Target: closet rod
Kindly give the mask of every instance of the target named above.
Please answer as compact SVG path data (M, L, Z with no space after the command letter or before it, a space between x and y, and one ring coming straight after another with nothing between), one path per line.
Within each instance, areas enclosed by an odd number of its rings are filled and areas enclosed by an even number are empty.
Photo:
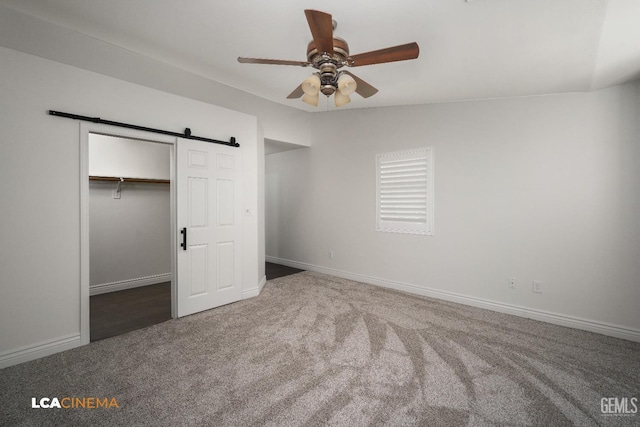
M89 176L89 181L105 181L122 182L145 183L170 184L170 180L160 179L133 178L126 178L103 176Z
M135 125L126 123L104 120L98 117L92 117L79 115L52 110L49 110L49 115L67 118L77 120L89 121L94 123L98 123L138 130L185 138L235 147L241 146L236 141L235 137L231 137L229 142L201 137L191 135L191 128L186 128L183 134L175 132Z

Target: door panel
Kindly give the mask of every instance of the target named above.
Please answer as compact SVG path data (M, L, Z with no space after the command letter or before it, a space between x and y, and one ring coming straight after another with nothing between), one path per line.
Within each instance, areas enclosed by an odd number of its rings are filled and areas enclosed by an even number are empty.
M234 226L234 207L233 203L235 195L235 190L233 180L217 180L218 200L217 199L218 215L218 226Z
M179 230L187 227L186 249L179 248L177 256L178 270L178 317L184 316L240 300L241 296L241 271L240 266L241 234L240 153L239 148L190 140L179 139L177 151L177 175L178 212L177 226Z
M208 245L204 244L202 245L193 245L189 246L189 273L188 280L190 287L189 297L193 297L208 293L207 292L208 288Z
M207 186L208 188L208 179L188 177L189 182L188 189L189 192L188 197L189 227L193 228L198 227L208 227L207 219L208 221L207 208L209 204Z
M235 264L234 253L234 242L222 242L218 244L218 251L217 249L218 257L218 289L221 290L229 288L234 286L234 268Z

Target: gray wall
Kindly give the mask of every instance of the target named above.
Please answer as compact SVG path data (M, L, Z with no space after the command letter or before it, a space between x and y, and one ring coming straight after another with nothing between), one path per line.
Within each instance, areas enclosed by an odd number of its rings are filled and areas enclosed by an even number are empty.
M555 313L574 326L583 319L595 322L602 331L611 323L640 339L640 223L637 219L640 208L640 84L633 83L591 93L349 111L315 115L311 147L267 156L266 171L267 258L304 263L299 266L345 275L414 292L489 306L507 311L523 307L533 314ZM375 154L423 146L435 147L435 236L420 236L375 232ZM543 294L532 293L532 280L542 281ZM519 285L514 291L506 285L509 276L517 276ZM326 137L326 129L340 129ZM328 250L334 251L335 259L328 259Z
M160 183L141 183L125 182L120 184L119 198L114 198L113 193L119 183L100 181L89 181L90 286L93 294L164 282L171 279L170 185ZM169 180L170 176L170 145L94 134L89 134L89 176L159 179Z
M140 284L141 279L162 275L158 280L143 280L144 284L158 283L170 280L171 264L170 197L169 185L163 184L133 183L124 183L121 187L120 199L113 199L112 194L115 182L90 182L89 192L90 198L89 230L90 238L90 286L94 288L115 282L125 281L130 285Z
M93 133L89 135L89 176L121 177L170 180L170 146L166 144L110 136Z

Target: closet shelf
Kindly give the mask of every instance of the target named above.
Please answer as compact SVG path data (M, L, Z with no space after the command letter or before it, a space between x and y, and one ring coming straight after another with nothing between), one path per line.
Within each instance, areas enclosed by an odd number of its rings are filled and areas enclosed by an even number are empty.
M89 176L89 181L107 181L120 182L143 183L170 184L170 180L160 179L131 178L122 177L96 176Z

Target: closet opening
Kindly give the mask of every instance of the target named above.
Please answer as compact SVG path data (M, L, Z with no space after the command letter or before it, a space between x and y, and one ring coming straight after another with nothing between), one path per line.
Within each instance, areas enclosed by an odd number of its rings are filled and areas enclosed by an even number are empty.
M85 179L86 188L83 192L84 217L87 221L83 238L88 248L87 268L82 282L88 281L88 315L82 316L89 321L89 331L84 327L83 335L93 342L163 322L173 317L175 293L175 253L173 249L174 210L173 171L172 163L175 143L139 137L125 136L90 131L86 133L87 167Z

